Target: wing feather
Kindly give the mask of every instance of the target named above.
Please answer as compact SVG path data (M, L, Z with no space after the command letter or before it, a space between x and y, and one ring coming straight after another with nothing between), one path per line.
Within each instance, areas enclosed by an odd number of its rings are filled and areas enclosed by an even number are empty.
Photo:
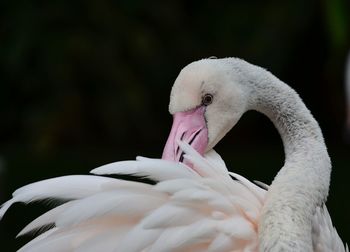
M149 216L145 217L142 222L144 228L147 229L167 228L186 225L194 221L199 220L204 217L204 214L199 212L195 209L184 206L171 204L167 204L152 212Z
M52 251L123 251L127 252L170 251L232 251L237 250L256 251L257 235L257 225L266 191L240 176L234 173L236 180L232 180L224 163L218 154L212 151L203 158L186 143L180 143L186 153L184 157L194 165L189 167L181 163L138 157L136 161L123 161L110 164L91 170L95 175L128 174L150 178L159 182L154 185L93 175L80 175L59 177L30 184L19 189L13 194L13 198L4 204L0 210L0 218L14 202L29 202L47 198L64 199L69 201L49 211L28 224L19 234L20 235L54 223L53 228L43 233L23 247L21 251L29 252Z
M13 193L13 198L3 204L0 210L0 220L4 214L13 203L20 202L28 203L34 201L48 198L65 199L73 199L82 198L88 196L101 190L101 186L106 183L116 183L116 181L111 178L94 176L88 175L73 175L69 176L66 176L49 179L29 184L18 189Z
M32 231L40 228L46 225L53 224L55 223L59 215L70 206L74 203L75 203L75 201L71 201L56 207L45 213L34 220L30 223L24 228L19 233L16 237L21 236Z
M205 243L209 243L217 233L214 222L209 219L204 219L185 226L178 227L165 229L154 243L150 249L150 251L164 252L169 251L178 251L182 250L186 251L191 246Z
M325 205L321 206L323 207L318 207L315 214L313 218L312 229L313 246L316 252L324 252L328 251L341 252L349 252L348 246L342 242L337 232L332 223L331 218L327 209Z
M129 175L134 175L142 177L146 177L158 181L180 178L194 178L199 176L189 168L181 163L176 163L168 161L156 159L146 159L144 158L139 161L122 161L109 164L93 169L91 173L98 175L122 174ZM182 167L179 169L180 165Z
M87 220L103 216L124 216L130 218L140 215L144 215L153 209L164 203L166 197L155 196L151 194L120 193L117 191L107 191L109 192L100 193L77 201L62 212L57 218L56 223L57 227L73 226Z

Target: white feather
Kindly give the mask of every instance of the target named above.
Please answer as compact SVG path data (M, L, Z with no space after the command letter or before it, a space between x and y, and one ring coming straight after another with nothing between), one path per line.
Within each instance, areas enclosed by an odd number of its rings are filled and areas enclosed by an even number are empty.
M18 252L26 252L30 251L31 247L39 243L44 240L52 234L56 232L59 229L57 228L53 228L49 230L48 230L45 232L36 237L20 249L19 248Z
M217 233L216 227L214 222L208 219L203 219L192 224L185 226L167 229L164 230L159 237L154 243L150 249L150 251L164 252L169 251L179 251L184 250L185 252L187 248L195 244L198 244L210 242L210 241Z
M133 218L138 215L142 215L146 214L151 210L160 205L165 201L165 197L157 195L142 193L137 194L129 192L112 191L108 191L91 196L77 201L62 212L57 218L56 223L57 227L73 226L86 220L92 219L106 215Z
M199 176L190 169L182 164L177 164L173 162L163 160L149 159L143 159L142 162L138 161L125 161L117 162L105 165L92 170L91 173L99 175L116 174L137 175L135 176L146 177L158 181L179 178L194 178ZM179 166L182 166L182 169L179 169Z
M258 187L258 186L251 182L247 179L240 175L232 172L229 172L230 175L238 180L248 188L249 188L252 193L258 198L261 203L263 203L265 200L266 190L262 188Z
M143 251L152 245L157 239L163 231L162 229L145 229L140 225L136 225L131 231L127 233L125 237L122 240L115 251L126 252L138 252ZM137 239L134 238L137 237Z
M198 212L201 210L191 208L184 206L171 204L167 204L152 212L151 214L143 219L142 224L143 228L148 229L166 228L187 225L192 222L199 220L204 217L204 213Z
M75 199L85 197L101 190L101 185L108 183L115 183L116 181L110 178L93 176L87 175L72 175L70 176L66 176L49 179L29 184L18 189L13 193L13 198L3 204L0 210L0 219L12 204L16 202L22 202L27 203L38 200L47 198L66 199Z
M221 233L213 240L208 248L208 252L226 252L232 251L232 248L235 247L234 242L228 235Z
M131 224L117 218L104 218L102 217L97 219L93 219L79 225L62 228L58 227L54 228L53 232L50 230L42 234L43 238L33 240L24 246L20 251L30 252L59 251L74 251L78 247L84 243L109 230L115 229L120 226L124 233ZM115 238L117 241L118 235L117 237L118 232L115 232ZM133 225L136 223L132 223Z
M315 249L315 252L324 252L328 251L339 252L349 251L347 244L343 244L336 230L333 226L329 213L325 205L317 208L314 216L312 225L313 231L313 245Z
M219 173L226 175L228 172L226 165L224 161L218 153L213 149L211 149L211 150L204 154L204 158L211 164L211 167L215 167L215 170Z
M210 188L199 181L191 179L184 178L182 179L178 179L168 180L160 182L154 186L154 189L159 191L168 193L169 194L173 194L179 191L196 188L199 189L207 190Z
M187 143L182 141L178 141L179 146L186 154L184 155L184 159L190 161L193 165L193 169L199 174L204 177L209 177L207 176L213 177L222 174L221 164L217 167L220 169L213 169L213 168L209 162L205 159L203 159L201 155L197 152ZM227 175L227 171L225 174Z
M27 233L46 225L53 224L55 223L59 215L70 206L75 203L75 201L71 201L56 207L40 216L34 220L30 223L24 228L22 230L16 237L21 236Z
M93 252L100 251L107 252L120 251L118 248L118 244L125 234L129 228L125 227L118 226L117 228L111 229L101 233L90 239L89 239L78 246L74 251L75 252Z

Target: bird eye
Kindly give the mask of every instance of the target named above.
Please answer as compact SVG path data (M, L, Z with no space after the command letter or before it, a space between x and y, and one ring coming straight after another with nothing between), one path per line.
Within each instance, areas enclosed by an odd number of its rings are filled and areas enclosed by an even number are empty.
M213 100L213 95L209 94L205 94L202 98L202 105L207 106L211 104Z

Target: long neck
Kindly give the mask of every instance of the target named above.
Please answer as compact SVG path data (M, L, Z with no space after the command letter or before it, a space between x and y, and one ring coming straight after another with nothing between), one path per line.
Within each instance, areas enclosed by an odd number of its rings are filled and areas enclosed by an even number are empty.
M252 100L249 109L254 109L268 116L278 130L282 138L286 157L284 166L278 173L270 187L262 213L259 226L260 251L312 251L311 223L316 207L324 202L328 194L330 178L331 165L320 128L318 124L295 91L265 70L259 69L260 73L254 76L255 81L250 83Z

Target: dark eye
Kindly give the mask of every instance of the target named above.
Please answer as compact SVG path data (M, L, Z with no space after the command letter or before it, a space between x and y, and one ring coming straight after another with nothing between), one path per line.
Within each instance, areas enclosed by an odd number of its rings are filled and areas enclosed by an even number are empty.
M205 94L202 98L202 105L207 106L211 104L213 100L213 95L209 94Z

